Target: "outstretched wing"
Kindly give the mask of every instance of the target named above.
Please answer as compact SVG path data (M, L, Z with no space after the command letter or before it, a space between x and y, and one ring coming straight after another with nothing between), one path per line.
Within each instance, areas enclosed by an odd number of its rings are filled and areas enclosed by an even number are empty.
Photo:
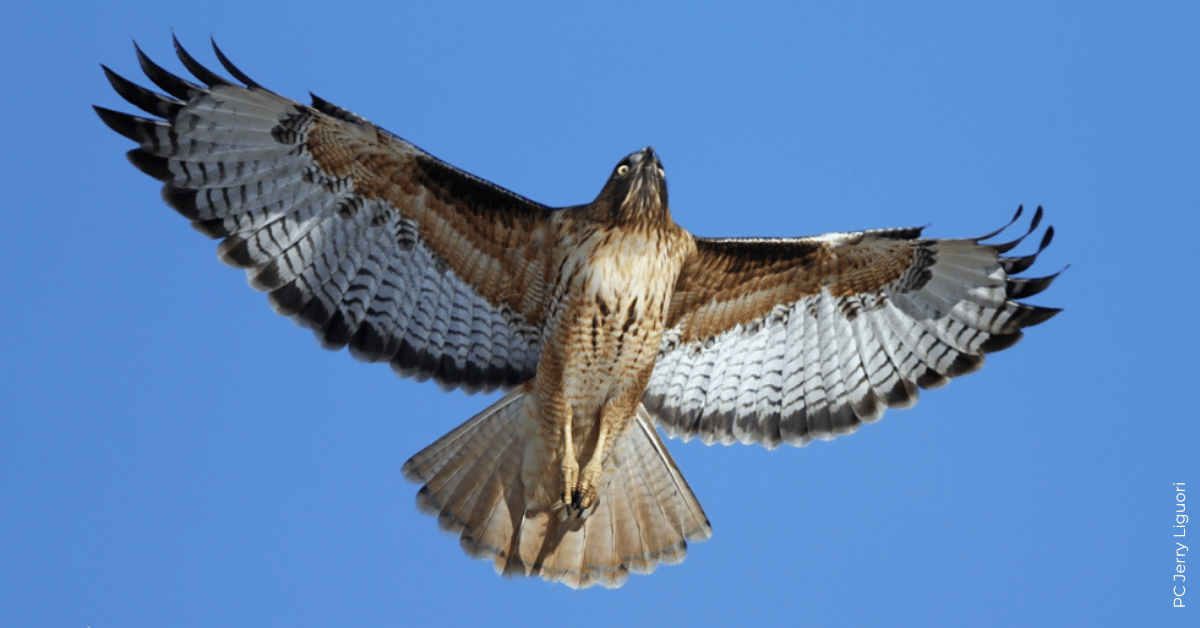
M657 363L643 401L669 436L699 437L706 443L756 442L772 448L784 442L800 446L816 438L827 439L854 431L863 422L877 421L886 407L906 407L916 402L919 388L934 388L982 366L984 354L1009 347L1020 339L1022 328L1040 323L1059 311L1014 302L1044 290L1057 275L1027 280L1013 277L1030 266L1038 254L1014 258L1000 257L1035 230L1043 212L1038 208L1029 231L1014 242L990 245L979 243L1002 230L974 239L950 240L920 239L921 228L834 234L800 239L697 239L697 255L685 264L674 294ZM1037 253L1047 246L1054 232L1048 228Z
M334 349L346 346L360 360L389 362L400 375L434 379L447 388L460 386L470 391L512 386L533 376L540 353L542 254L550 209L454 168L367 121L314 96L309 107L266 90L233 66L213 43L219 60L242 84L231 83L197 63L176 41L179 59L204 85L193 84L162 69L137 50L143 72L168 96L145 89L104 68L113 88L127 101L158 118L143 118L96 107L97 114L114 130L140 144L127 155L139 169L164 182L163 198L203 233L223 240L218 250L223 262L246 269L251 286L268 293L275 310L314 330L322 345Z

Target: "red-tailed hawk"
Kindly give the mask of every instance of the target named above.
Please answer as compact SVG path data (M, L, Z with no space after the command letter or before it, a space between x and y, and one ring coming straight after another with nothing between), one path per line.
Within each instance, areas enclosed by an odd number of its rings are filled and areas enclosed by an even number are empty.
M348 349L359 360L389 363L399 374L470 391L506 388L506 396L407 461L402 473L421 487L417 505L458 536L468 555L490 558L502 574L536 575L576 587L621 585L629 575L683 560L687 543L711 536L708 520L655 430L708 443L803 444L848 433L880 417L886 407L911 406L922 388L936 387L981 367L986 353L1009 347L1057 311L1016 302L1048 287L1054 277L1018 279L1038 256L1001 257L1026 236L1004 244L982 244L983 239L923 240L919 227L782 239L712 239L695 237L672 222L661 160L650 147L622 158L593 202L554 210L461 171L342 108L315 97L307 106L278 95L252 81L216 50L219 61L241 84L232 83L202 66L176 43L179 59L203 86L170 74L137 50L143 71L166 95L145 89L103 68L115 90L152 119L95 107L108 126L139 144L127 156L141 170L165 183L162 197L200 231L221 241L220 259L247 272L251 286L266 292L275 310L314 330L323 347ZM1038 226L1040 207L1026 235ZM1054 233L1047 229L1039 253Z

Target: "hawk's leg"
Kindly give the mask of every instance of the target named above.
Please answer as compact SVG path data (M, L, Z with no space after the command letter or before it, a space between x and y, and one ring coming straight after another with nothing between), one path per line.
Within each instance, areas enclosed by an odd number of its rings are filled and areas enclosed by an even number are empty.
M603 462L606 456L606 449L615 433L624 425L624 420L630 413L622 409L626 404L620 402L620 397L608 400L601 410L595 446L591 457L583 469L577 490L572 497L572 506L585 517L597 504L599 487L603 470Z
M580 512L574 507L576 491L580 469L573 442L573 409L570 404L561 403L561 412L563 419L558 426L561 431L560 442L561 469L563 482L561 499L564 510L560 513L560 517L578 517Z
M582 519L591 514L597 504L598 488L602 468L603 452L612 431L611 426L603 419L610 414L611 401L605 405L601 413L601 420L597 428L597 439L592 456L583 470L582 477L574 443L573 408L568 404L564 404L561 443L563 488L562 497L563 510L559 514L562 519Z

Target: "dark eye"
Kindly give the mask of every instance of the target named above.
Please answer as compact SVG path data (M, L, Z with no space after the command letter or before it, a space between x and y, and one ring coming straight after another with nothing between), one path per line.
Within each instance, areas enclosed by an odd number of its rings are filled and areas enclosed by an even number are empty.
M616 173L618 176L622 176L629 171L629 165L623 163L617 166Z

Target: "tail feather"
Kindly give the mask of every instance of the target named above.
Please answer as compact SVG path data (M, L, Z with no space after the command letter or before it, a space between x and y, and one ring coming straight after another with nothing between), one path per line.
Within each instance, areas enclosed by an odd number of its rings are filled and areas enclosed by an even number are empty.
M614 442L607 458L596 508L587 518L562 520L550 508L528 509L525 497L541 487L524 487L521 471L526 446L520 424L526 391L518 387L492 406L417 454L402 469L408 480L424 484L417 495L418 508L438 517L440 527L459 536L462 549L473 558L492 559L498 573L507 576L536 576L578 588L600 584L610 588L622 585L630 573L650 573L659 563L674 564L684 559L688 541L706 540L712 533L706 516L661 441L648 414L640 406L633 425ZM558 484L559 477L546 478L549 487Z

